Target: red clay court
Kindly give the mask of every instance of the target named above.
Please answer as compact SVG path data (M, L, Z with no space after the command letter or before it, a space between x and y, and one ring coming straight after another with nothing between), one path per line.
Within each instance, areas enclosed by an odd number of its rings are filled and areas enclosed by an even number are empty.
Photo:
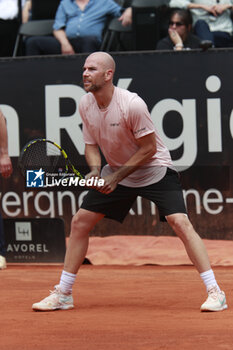
M87 350L181 350L203 349L220 350L232 349L233 339L233 310L231 305L233 282L232 284L233 266L231 259L232 241L205 241L217 279L226 293L229 309L223 312L211 313L202 313L198 310L206 297L205 289L195 269L189 263L178 239L171 237L121 237L92 238L87 256L94 265L83 265L78 276L74 289L75 309L66 311L42 312L32 312L31 304L42 299L59 279L62 265L19 265L9 264L6 270L0 271L1 297L1 350L56 350L74 349ZM143 264L144 259L149 259L154 244L154 257L160 251L160 265ZM118 256L118 264L111 265L111 260ZM132 264L125 264L126 259L131 260ZM175 257L177 265L170 263ZM217 256L223 260L217 262ZM225 257L220 255L225 250ZM164 251L167 252L165 261Z

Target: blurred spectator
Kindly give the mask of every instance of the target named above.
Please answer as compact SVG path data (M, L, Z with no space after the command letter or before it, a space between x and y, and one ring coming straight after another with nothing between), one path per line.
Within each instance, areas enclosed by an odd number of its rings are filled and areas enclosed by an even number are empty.
M91 52L99 50L102 38L102 33L110 16L119 18L123 25L127 25L131 23L132 15L131 7L125 10L113 0L78 0L74 1L68 0L62 0L57 10L54 25L54 36L40 36L28 38L25 44L26 55L31 56L35 55L54 54L65 54L67 55L76 53Z
M194 26L194 33L202 40L207 40L211 41L214 47L231 47L233 44L232 38L233 30L233 25L231 17L231 11L233 7L233 0L195 0L191 1L185 0L171 0L169 4L170 7L175 7L186 8L191 10L193 16Z
M192 16L189 10L181 9L174 9L171 13L169 20L168 36L167 36L159 41L156 48L158 50L174 50L178 51L179 50L200 48L200 39L196 36L191 33L192 27Z
M10 176L12 172L12 165L11 160L8 154L8 148L7 131L6 122L4 116L0 109L0 172L2 176L6 178ZM4 235L3 226L3 221L0 213L0 270L6 268L5 247Z
M14 46L17 34L18 29L20 24L20 20L18 17L19 12L18 9L18 0L0 0L0 57L7 57L12 56ZM21 0L22 7L25 4L25 0Z
M29 18L30 20L31 13L31 9L32 5L31 0L26 0L25 4L23 8L22 15L22 23L24 23L28 22Z

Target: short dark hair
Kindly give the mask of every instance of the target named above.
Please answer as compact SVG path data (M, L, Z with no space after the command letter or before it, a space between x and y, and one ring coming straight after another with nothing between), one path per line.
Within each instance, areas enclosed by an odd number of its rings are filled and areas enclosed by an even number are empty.
M183 9L178 8L174 9L173 9L170 14L170 21L175 14L179 15L182 21L186 27L192 25L193 21L191 12L187 9Z

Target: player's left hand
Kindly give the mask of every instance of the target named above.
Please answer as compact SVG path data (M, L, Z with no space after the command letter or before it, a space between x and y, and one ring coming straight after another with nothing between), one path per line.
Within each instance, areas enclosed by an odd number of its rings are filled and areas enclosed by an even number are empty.
M103 177L104 181L104 185L102 186L98 186L96 189L100 192L106 194L108 194L114 191L117 186L117 182L115 174L113 172L113 174Z

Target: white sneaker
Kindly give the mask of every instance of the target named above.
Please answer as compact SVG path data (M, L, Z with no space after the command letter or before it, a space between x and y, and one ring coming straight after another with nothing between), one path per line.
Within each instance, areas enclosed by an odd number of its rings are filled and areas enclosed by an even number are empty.
M62 310L73 309L74 307L73 302L73 298L71 294L67 295L61 293L59 285L56 285L54 290L50 291L50 295L39 302L32 305L32 309L36 311L52 311L61 309Z
M219 291L217 287L215 286L213 286L209 288L208 293L208 297L206 301L201 305L201 311L221 311L227 309L226 299L225 294L223 291Z
M0 270L3 269L5 269L7 267L6 262L6 258L0 255Z

